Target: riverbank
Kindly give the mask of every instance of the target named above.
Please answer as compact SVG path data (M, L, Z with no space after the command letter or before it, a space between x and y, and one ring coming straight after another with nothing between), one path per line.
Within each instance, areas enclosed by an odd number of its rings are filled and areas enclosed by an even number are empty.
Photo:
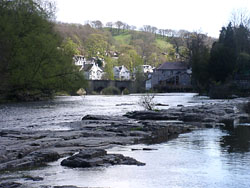
M239 110L241 105L247 101L244 98L239 100L233 100L220 104L209 104L190 107L183 107L173 108L156 112L140 111L128 113L124 116L109 116L89 115L84 117L82 121L67 124L68 130L58 131L39 131L15 130L1 130L0 133L1 144L0 168L3 172L7 170L28 169L43 165L50 161L56 160L63 157L71 155L81 150L90 149L105 149L121 145L128 145L138 143L146 143L151 144L164 142L179 135L196 129L209 127L224 126L229 122L233 122L236 119L248 119L248 115ZM67 126L62 124L61 126ZM8 179L6 181L10 183Z

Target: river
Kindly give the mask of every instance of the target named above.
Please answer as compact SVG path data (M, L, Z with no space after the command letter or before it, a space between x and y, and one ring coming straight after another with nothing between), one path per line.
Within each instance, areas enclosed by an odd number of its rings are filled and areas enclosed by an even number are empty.
M72 185L82 187L99 187L122 188L161 188L168 187L185 188L194 187L201 188L205 187L240 188L250 188L250 126L231 126L221 129L222 128L197 130L190 133L182 134L178 138L165 143L150 145L138 145L117 147L107 150L111 153L120 153L134 158L142 162L146 163L146 166L114 166L107 168L79 169L72 169L65 167L59 166L61 160L51 163L47 167L43 167L29 171L22 171L7 174L4 176L16 178L30 175L35 176L44 177L42 181L26 181L20 179L16 180L30 187L40 187L48 185ZM128 111L142 109L138 104L141 95L130 95L126 96L97 96L75 97L59 97L52 101L42 102L10 104L0 106L0 129L43 129L56 130L67 129L67 123L80 120L85 114L92 114L121 115ZM170 106L160 106L157 108L164 108L175 107L179 105L187 106L208 103L214 103L227 102L222 100L212 100L195 96L195 94L173 93L175 94L164 94L156 95L155 100L156 103L167 104ZM146 148L156 149L151 151L131 150L132 149Z

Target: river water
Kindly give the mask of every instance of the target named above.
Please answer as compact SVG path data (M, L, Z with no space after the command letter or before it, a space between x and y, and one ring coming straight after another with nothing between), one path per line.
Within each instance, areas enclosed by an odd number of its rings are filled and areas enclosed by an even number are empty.
M72 169L65 167L59 166L61 160L51 163L46 167L35 169L31 171L23 171L17 172L13 175L10 174L6 175L15 177L28 175L44 177L44 181L24 181L20 178L18 181L32 187L39 187L49 185L72 185L82 187L99 187L122 188L163 188L167 187L180 188L187 188L191 187L200 188L206 187L217 188L250 188L250 127L246 126L235 126L231 125L223 129L209 129L197 130L190 133L180 135L177 139L172 140L165 143L150 145L138 145L118 147L107 150L111 153L120 153L134 158L142 162L146 163L146 166L114 166L106 168L82 169ZM139 95L130 95L128 96L97 96L75 97L60 97L53 101L30 103L9 104L0 106L0 125L1 129L49 129L54 130L66 128L60 125L68 122L80 120L83 115L91 114L121 115L128 111L142 109L138 104ZM179 105L187 106L208 103L218 103L227 101L218 101L197 97L193 94L162 94L155 97L156 103L166 104L170 105L157 108L167 108ZM150 151L130 150L135 149L147 148L156 149Z

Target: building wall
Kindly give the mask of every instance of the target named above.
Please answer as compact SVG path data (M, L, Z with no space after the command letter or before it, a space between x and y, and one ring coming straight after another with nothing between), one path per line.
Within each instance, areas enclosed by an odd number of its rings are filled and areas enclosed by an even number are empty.
M152 87L159 84L161 81L165 81L171 78L176 80L175 81L179 82L175 84L180 85L191 85L191 80L190 76L186 73L186 70L155 70L152 76ZM177 77L179 78L176 78Z
M89 71L85 72L84 73L86 79L89 80L101 80L102 78L103 72L98 66L94 65L93 65L91 69Z
M183 75L182 73L179 77L179 84L181 85L188 86L186 85L191 85L191 76L189 74L185 73Z
M130 73L123 65L121 69L122 70L120 70L115 67L114 66L113 72L114 70L114 78L120 80L130 80L131 76L130 78Z

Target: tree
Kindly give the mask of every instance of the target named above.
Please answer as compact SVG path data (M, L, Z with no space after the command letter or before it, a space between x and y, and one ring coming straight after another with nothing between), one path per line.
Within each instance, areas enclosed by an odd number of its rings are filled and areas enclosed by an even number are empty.
M192 76L193 84L198 91L200 93L208 90L209 84L209 72L208 68L209 56L209 49L207 45L206 47L205 40L207 36L203 34L199 33L192 33L189 37L187 41L187 45L189 53L189 61L192 68Z
M118 32L118 36L120 33L121 28L124 24L122 23L124 22L118 21L116 22L115 23L116 27L117 25Z
M107 21L106 26L110 28L110 31L112 34L113 24L114 26L113 22L108 22Z
M131 45L135 46L135 48L137 52L141 57L143 59L146 61L152 53L156 48L155 43L154 45L155 39L155 35L151 34L153 33L143 32L139 32L141 33L133 33L132 37L131 38Z
M105 53L108 47L108 45L106 37L100 34L91 34L86 41L84 45L89 58L94 57L104 58L105 57Z
M91 22L92 27L96 28L97 29L101 29L103 26L102 22L100 20L96 20Z
M132 73L134 69L134 68L142 64L142 60L133 47L134 46L126 45L122 45L120 48L120 50L122 54L122 55L119 56L118 60L118 64L121 65L125 65Z
M111 58L106 58L106 66L104 68L105 74L103 78L104 79L110 80L114 80L114 75L113 68L115 64L113 59Z
M52 8L43 7L44 4L39 4L39 1L25 0L17 0L9 1L5 0L0 2L0 46L1 50L0 55L1 64L0 69L0 73L6 72L2 76L4 79L1 84L0 94L12 99L14 98L24 100L27 95L32 96L36 94L51 96L54 92L62 90L72 92L82 84L83 84L83 78L75 68L72 62L72 57L73 53L67 53L61 48L60 48L62 40L53 30L53 23L49 21L53 17Z
M150 94L148 93L142 96L141 97L139 101L139 105L141 106L146 110L154 110L155 104L154 102L155 94Z
M250 54L250 41L249 39L250 33L249 29L241 25L233 27L231 21L227 27L223 27L220 34L219 41L213 45L211 53L210 63L210 67L214 67L210 71L212 78L216 81L224 82L231 78L232 79L236 73L240 73L236 71L239 71L243 69L239 67L246 61L247 54ZM242 60L242 64L241 63Z
M74 42L73 41L71 38L66 38L66 39L64 42L63 40L62 47L65 51L66 54L70 54L73 53L75 55L80 55L81 53L77 44Z
M233 27L239 27L241 25L244 27L250 27L250 14L248 10L246 9L237 9L239 10L235 10L232 12L230 22L232 23Z

